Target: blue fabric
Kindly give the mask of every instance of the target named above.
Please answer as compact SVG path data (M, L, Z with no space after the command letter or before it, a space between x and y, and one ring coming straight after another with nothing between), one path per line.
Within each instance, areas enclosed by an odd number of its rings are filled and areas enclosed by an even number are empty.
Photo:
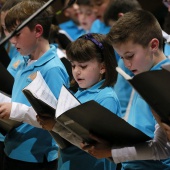
M18 53L11 59L11 60L7 68L7 69L11 74L14 78L17 72L20 68L21 64L22 66L24 62L24 57Z
M168 57L169 56L170 58L170 44L166 43L165 42L164 50L164 54Z
M128 81L124 79L124 77L119 74L118 75L118 76L116 84L114 85L114 89L117 95L120 102L122 111L121 114L122 112L122 117L124 117L126 112L127 107L128 105L132 90L132 86L128 83ZM118 64L118 66L124 70L128 75L133 76L132 72L130 71L126 68L122 59L119 59Z
M116 169L116 165L112 162L106 159L97 159L91 156L87 153L80 149L75 146L71 146L69 147L64 149L60 149L60 155L59 159L58 164L59 165L58 170L108 170L114 170ZM103 89L99 89L99 88L103 82L103 80L92 87L86 90L79 89L76 93L75 96L81 103L83 103L90 100L94 100L100 104L113 112L119 116L121 115L120 113L121 111L120 104L118 99L112 87L106 87Z
M27 162L39 162L39 163L43 162L44 156L46 156L48 161L56 160L57 156L58 147L56 143L49 133L48 131L42 129L36 128L28 124L24 123L18 127L13 130L6 136L5 141L5 152L7 156L13 159L19 160ZM51 45L51 49L49 50L43 55L35 62L27 66L27 61L24 62L20 68L15 76L15 80L12 93L12 101L26 104L26 105L30 106L30 104L22 92L22 89L26 86L31 82L31 75L37 71L40 71L43 77L56 98L58 98L60 90L64 83L69 88L69 78L65 68L62 63L58 57L56 53L56 48Z
M94 21L91 27L90 32L92 33L96 33L107 34L109 32L111 27L106 25L98 19Z
M5 49L7 50L9 44L9 49L8 54L10 59L11 59L18 54L18 52L14 45L10 43L11 44L7 43L5 45Z
M0 132L0 141L3 142L5 138Z
M152 114L151 110L149 106L137 92L135 92L130 111L129 115L128 122L129 123L133 126L140 130L152 138L154 137L154 134L156 121ZM165 170L170 169L170 159L165 159L167 160L157 161L148 160L146 161L131 161L123 163L122 164L123 168L121 169L128 169L149 170ZM153 67L151 70L157 70L161 69L161 65L168 63L170 63L170 61L169 59L165 59Z
M59 24L59 27L63 30L67 32L68 34L72 39L73 40L75 40L79 37L85 33L85 31L81 28L77 26L79 25L76 25L72 20L68 20L70 21L67 21L63 23Z

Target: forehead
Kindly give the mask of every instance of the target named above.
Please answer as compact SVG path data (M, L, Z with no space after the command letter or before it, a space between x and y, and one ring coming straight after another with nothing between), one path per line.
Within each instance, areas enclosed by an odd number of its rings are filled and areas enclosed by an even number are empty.
M110 0L91 0L92 4L95 5L102 5L102 4L110 2Z

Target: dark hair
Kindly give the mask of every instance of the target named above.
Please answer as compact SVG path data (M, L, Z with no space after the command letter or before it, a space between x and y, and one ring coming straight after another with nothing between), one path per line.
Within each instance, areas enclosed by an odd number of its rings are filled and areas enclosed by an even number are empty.
M36 0L36 1L31 0L27 0L19 3L10 9L7 14L5 18L5 23L7 31L10 32L14 30L17 26L23 22L40 8L45 4L43 3L45 2ZM49 34L50 30L51 21L53 17L53 13L52 8L48 7L47 9L42 12L30 22L29 22L27 26L31 30L36 26L34 25L38 24L42 25L43 29L43 34L42 36L47 39L48 39Z
M126 43L124 42L132 41L133 43L137 43L143 46L143 47L147 47L149 43L153 38L157 38L159 42L159 49L161 49L162 51L163 45L163 41L162 30L160 25L157 20L152 13L149 12L144 10L136 10L127 13L117 21L116 22L112 27L110 31L107 35L107 38L106 38L113 46L117 44Z
M4 4L1 9L1 12L3 12L7 11L17 4L18 3L23 1L21 0L7 0Z
M118 14L120 13L124 13L134 10L142 9L141 6L137 0L113 0L115 1L110 1L110 2L104 14L104 21L107 26L110 20L117 21L119 19Z
M92 6L91 1L89 0L78 0L76 1L78 5L85 5Z
M66 51L67 57L70 61L74 61L83 62L89 61L96 58L98 62L102 63L102 61L105 65L105 67L106 71L104 77L102 78L106 80L104 82L101 87L102 88L103 88L107 86L112 86L116 83L117 77L117 73L115 69L117 67L117 63L113 47L106 41L105 36L105 35L94 33L90 34L86 34L78 38L76 41L72 42L67 46Z

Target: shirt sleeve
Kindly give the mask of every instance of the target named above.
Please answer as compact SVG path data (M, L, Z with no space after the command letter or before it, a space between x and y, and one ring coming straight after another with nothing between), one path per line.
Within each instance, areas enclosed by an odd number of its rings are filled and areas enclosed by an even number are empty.
M34 109L33 108L28 106L24 104L13 102L12 103L12 107L10 115L10 118L9 119L21 122L27 123L33 126L40 128L42 128L40 124L37 122L36 115L37 115Z
M165 159L169 157L170 157L170 144L167 138L165 133L162 129L157 123L155 127L154 139L143 143L138 144L132 147L127 147L123 148L115 149L114 148L111 150L113 159L115 163L118 163L126 161L139 160L156 160Z

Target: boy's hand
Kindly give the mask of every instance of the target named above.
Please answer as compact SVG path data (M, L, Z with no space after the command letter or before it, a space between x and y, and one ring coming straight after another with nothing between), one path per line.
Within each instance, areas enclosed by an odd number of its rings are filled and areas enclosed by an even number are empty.
M54 118L43 116L37 116L39 115L36 116L37 120L42 127L44 129L50 131L52 130L56 122Z
M111 150L112 146L109 142L98 137L92 134L90 134L90 138L96 141L96 143L92 145L88 145L81 143L81 145L79 145L83 148L82 149L86 151L93 156L99 159L103 158L107 158L111 157Z
M0 103L0 118L3 119L9 119L11 111L12 105L12 103Z

